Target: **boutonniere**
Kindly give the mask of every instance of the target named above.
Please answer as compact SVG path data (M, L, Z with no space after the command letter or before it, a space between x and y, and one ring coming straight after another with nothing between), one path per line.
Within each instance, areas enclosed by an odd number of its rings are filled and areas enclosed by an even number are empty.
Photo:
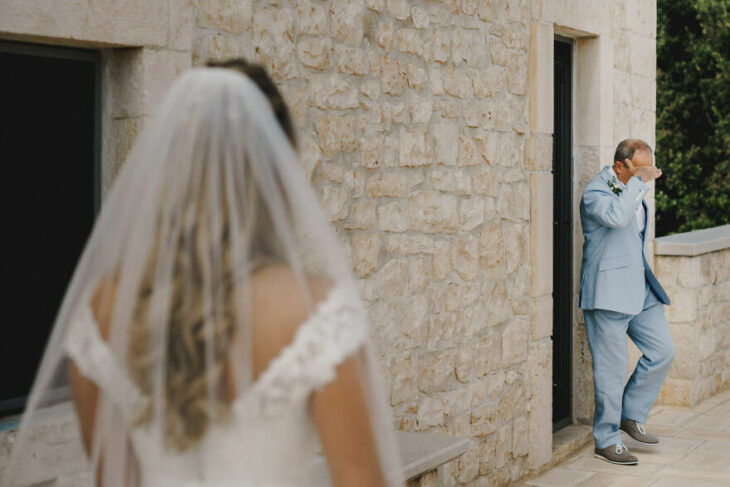
M607 183L610 189L617 195L618 195L622 192L622 188L619 185L616 176L612 176L608 179Z

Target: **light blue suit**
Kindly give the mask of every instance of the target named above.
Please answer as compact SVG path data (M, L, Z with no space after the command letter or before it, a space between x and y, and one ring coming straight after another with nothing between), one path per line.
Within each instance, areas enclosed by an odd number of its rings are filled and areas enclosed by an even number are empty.
M589 343L592 354L596 403L593 432L597 449L617 444L620 440L619 426L621 418L645 422L668 371L675 353L664 315L663 305L670 305L669 298L648 265L645 232L640 232L636 220L636 212L640 205L645 213L646 229L649 225L647 208L643 199L649 188L637 178L631 178L618 196L608 184L612 180L620 185L611 166L607 166L585 188L580 207L581 222L585 239L584 245L578 306L583 309ZM624 386L628 362L626 343L627 333L643 354L628 383Z

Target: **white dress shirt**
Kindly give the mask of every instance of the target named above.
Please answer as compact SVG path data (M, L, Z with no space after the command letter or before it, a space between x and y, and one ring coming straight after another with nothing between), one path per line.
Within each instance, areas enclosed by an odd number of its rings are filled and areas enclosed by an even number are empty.
M635 214L636 218L637 225L640 234L644 232L646 224L646 216L644 210L643 203L638 206ZM624 190L625 186L617 177L617 181L620 187Z

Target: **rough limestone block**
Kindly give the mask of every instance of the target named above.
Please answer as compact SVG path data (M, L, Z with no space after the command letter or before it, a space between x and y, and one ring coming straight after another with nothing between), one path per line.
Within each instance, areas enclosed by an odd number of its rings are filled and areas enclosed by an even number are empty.
M406 72L405 65L401 60L384 53L381 57L380 69L381 67L381 88L384 93L395 96L400 96L404 91L406 83Z
M473 92L471 80L466 69L454 68L447 65L444 69L443 75L444 87L444 91L451 96L462 99L472 96Z
M497 429L496 434L496 450L494 467L498 468L504 466L511 457L512 435L512 424L507 424Z
M467 483L475 479L479 473L480 460L479 455L480 451L479 444L475 442L472 442L467 452L458 458L458 472L457 477L460 482Z
M337 40L344 43L357 46L361 44L364 32L364 10L365 6L362 0L341 0L331 5L329 10L330 18L330 30L333 37Z
M480 267L485 273L486 279L491 280L498 279L504 276L506 272L506 261L504 247L504 240L502 236L502 228L499 221L495 220L482 229L480 240Z
M383 49L390 50L394 49L395 45L395 30L393 24L389 22L382 22L378 24L377 35L377 42L379 46Z
M399 141L398 162L401 167L412 167L425 166L431 164L431 152L427 149L426 138L426 131L417 129L411 130L401 129L399 132Z
M378 263L378 259L381 246L381 239L379 235L375 234L358 234L353 236L351 241L353 264L354 269L357 276L363 278L368 276L377 269Z
M392 407L397 405L416 400L418 396L418 391L416 381L416 371L413 356L411 353L394 357L390 361L390 400Z
M380 205L377 210L378 216L378 228L384 232L403 232L408 230L409 224L408 203L404 200L396 200Z
M340 73L361 76L369 74L370 72L367 56L364 50L346 46L338 45L335 48L335 54L338 70ZM379 90L379 85L377 89Z
M475 70L471 74L474 96L477 98L484 98L497 95L505 89L506 85L507 72L504 68L497 66L490 66Z
M327 13L323 7L314 2L307 0L297 0L297 11L298 33L308 35L323 35L327 33Z
M497 172L490 167L480 166L471 171L472 183L472 189L474 194L495 197L499 195L500 189L500 185L498 179Z
M360 201L353 204L351 211L350 218L346 223L346 229L374 230L377 225L377 219L375 202L371 201Z
M252 40L258 54L259 61L264 64L275 79L290 79L295 78L299 75L298 65L296 61L296 49L293 42L294 34L294 20L292 12L288 9L266 8L256 8L254 12L253 19Z
M472 283L464 283L452 282L447 285L444 300L444 306L447 311L457 310L468 306L478 300L480 295L480 290L478 284Z
M422 255L410 257L408 260L408 289L410 293L415 293L422 292L431 281L431 256Z
M297 49L299 61L305 66L319 70L325 70L330 66L331 58L331 41L328 39L317 38L313 39L305 39L299 42Z
M414 26L419 29L426 29L430 24L430 17L427 11L420 7L413 7L411 10L411 18Z
M349 110L358 108L359 104L359 90L345 77L337 75L326 75L314 75L310 81L311 99L316 107L327 110Z
M678 266L677 272L678 276L678 283L681 288L697 288L707 283L705 276L702 272L702 257L680 257L677 262Z
M472 436L481 437L490 435L496 431L498 418L498 408L496 404L490 403L489 403L471 408L470 421L470 432Z
M450 388L455 380L454 370L456 355L456 351L452 349L443 351L431 352L425 352L419 355L418 360L418 375L417 377L418 387L421 392L428 393L442 392Z
M434 61L445 64L448 60L451 54L451 34L449 30L439 28L434 30L424 38L424 50L423 57L426 62L430 62Z
M477 338L476 345L474 372L474 377L478 378L486 376L498 369L500 365L501 349L501 336L495 333L491 333ZM493 384L501 390L502 384Z
M399 51L405 53L411 54L421 57L423 54L423 42L420 31L414 29L399 29L397 32L397 38Z
M199 27L207 27L220 30L228 33L238 35L242 33L250 27L252 19L252 4L251 0L201 0L197 3L198 9L198 13L197 22Z
M506 269L508 274L514 272L521 264L527 260L529 252L529 229L528 225L522 224L508 224L503 226L503 232L505 244Z
M409 196L409 212L411 228L417 231L421 231L425 233L454 233L457 229L458 223L457 198L452 196L430 191L416 191Z
M479 271L479 242L476 238L469 234L458 235L458 238L452 243L452 254L451 259L453 268L460 277L465 281L472 281L477 278Z
M689 322L694 320L697 315L697 301L698 295L697 290L680 288L668 288L666 290L670 298L672 305L666 308L666 317L668 322Z
M432 128L431 135L433 139L433 162L444 165L453 166L457 164L458 146L455 142L458 138L458 127L456 122L444 120L434 124Z
M472 230L478 227L485 221L486 205L486 198L472 197L470 198L461 200L459 208L459 227L464 230Z
M406 0L387 0L387 4L386 11L387 15L395 19L400 21L404 21L408 19L410 12L409 2Z
M315 126L318 136L320 149L325 156L333 156L341 151L348 152L354 150L357 146L357 142L354 135L354 118L351 114L342 116L331 114L319 116L316 122Z
M337 221L346 218L348 213L348 208L347 204L349 196L348 191L344 188L327 186L321 190L320 205L330 221Z
M457 347L462 340L465 330L465 325L464 321L459 319L459 314L454 312L443 312L433 316L428 326L426 346L426 350L432 351L448 349Z
M379 197L401 197L406 195L409 186L407 173L401 172L379 172L369 177L366 184L366 191L369 196L374 198Z
M433 112L433 107L431 99L428 97L421 97L412 93L409 97L410 117L412 124L423 124L427 123L431 120Z

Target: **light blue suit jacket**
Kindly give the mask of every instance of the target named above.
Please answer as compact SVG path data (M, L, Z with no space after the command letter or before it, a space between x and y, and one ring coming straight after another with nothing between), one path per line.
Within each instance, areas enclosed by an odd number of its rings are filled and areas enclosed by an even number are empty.
M643 199L649 188L637 178L631 178L618 196L614 193L608 183L615 174L611 166L606 166L585 188L580 206L581 223L585 239L583 250L580 291L577 307L588 310L600 309L635 315L643 310L647 282L660 302L666 305L670 304L669 298L648 264L645 231L640 233L635 216L637 208L641 205L645 213L646 229L649 225L647 206Z

